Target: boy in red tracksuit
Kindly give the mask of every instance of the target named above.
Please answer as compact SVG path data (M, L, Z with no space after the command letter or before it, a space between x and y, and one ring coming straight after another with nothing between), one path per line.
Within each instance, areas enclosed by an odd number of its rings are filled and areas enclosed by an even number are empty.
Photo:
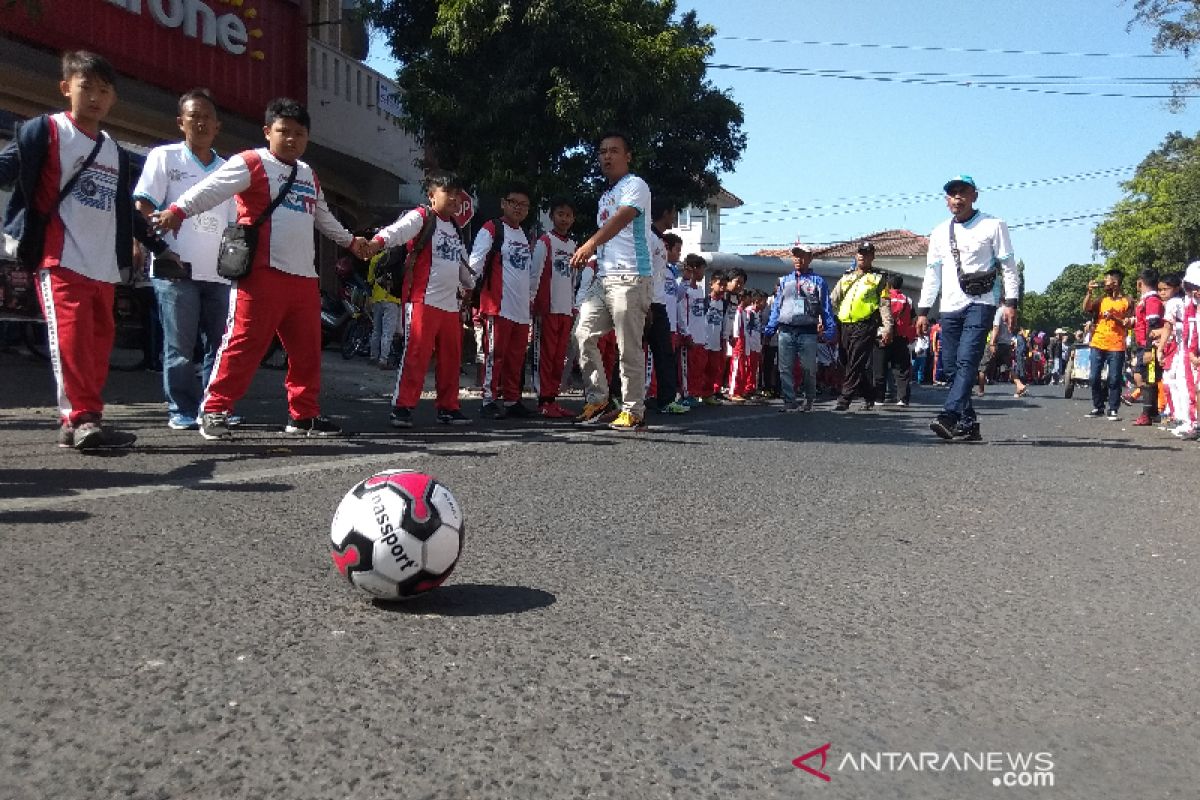
M140 214L134 214L128 154L99 127L116 101L116 74L111 64L96 54L77 50L63 54L60 93L69 100L70 111L36 117L21 127L14 142L0 152L0 185L16 184L5 217L5 233L20 242L14 255L26 268L35 269L41 305L46 319L60 422L58 446L86 451L102 447L130 448L137 436L101 427L104 405L102 397L115 331L113 312L115 285L121 280L120 271L131 269L134 237L165 251L164 244L155 242Z
M285 380L289 417L283 432L301 436L339 436L340 426L319 412L321 366L320 296L315 265L314 228L341 246L351 248L360 258L367 252L367 241L353 235L330 213L314 170L300 159L307 146L311 120L306 108L295 100L280 97L267 105L263 133L269 146L237 154L154 217L159 229L177 231L186 218L209 210L232 197L236 199L238 224L250 225L275 204L270 216L257 228L257 243L250 272L233 283L230 301L230 320L216 357L201 405L200 434L207 440L231 439L229 416L236 402L245 394L264 355L277 335L289 358Z
M479 308L484 324L483 340L485 352L482 417L492 419L531 416L532 412L520 402L524 358L529 338L531 296L531 251L527 236L520 226L528 214L530 203L528 191L514 187L505 193L501 202L502 216L500 220L486 222L477 233L469 261L469 268L481 283ZM501 243L498 249L492 245L501 236Z
M573 319L573 288L574 272L570 265L570 257L576 248L576 242L567 235L575 220L575 209L568 199L554 199L549 208L553 230L539 238L533 248L531 283L536 288L532 303L533 347L532 372L533 388L537 394L540 414L547 418L573 418L575 413L558 405L557 400Z
M412 412L419 399L430 360L436 350L437 420L443 424L464 425L470 422L461 411L459 395L460 367L462 352L460 297L471 290L473 281L465 260L465 245L453 216L463 188L460 179L447 174L435 174L426 181L430 206L414 209L377 233L369 248L372 253L408 242L409 260L400 287L405 335L403 351L392 400L393 406L389 421L393 427L407 428L413 425Z

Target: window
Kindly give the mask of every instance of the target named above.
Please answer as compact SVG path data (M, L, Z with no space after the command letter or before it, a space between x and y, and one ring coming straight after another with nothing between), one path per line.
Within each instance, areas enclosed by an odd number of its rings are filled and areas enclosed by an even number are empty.
M359 70L356 74L356 104L361 107L363 104L363 73Z
M689 229L691 224L690 213L691 209L688 207L680 210L678 217L678 229Z
M334 61L334 82L333 95L341 95L341 81L342 71L340 61L335 58Z
M326 91L329 89L329 62L328 53L323 51L321 54L321 88Z

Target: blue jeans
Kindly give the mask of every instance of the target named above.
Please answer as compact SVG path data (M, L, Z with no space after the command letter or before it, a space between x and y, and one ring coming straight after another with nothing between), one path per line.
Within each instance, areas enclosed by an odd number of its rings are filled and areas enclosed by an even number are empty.
M216 282L187 280L173 281L154 279L153 283L158 302L163 330L163 383L169 414L196 418L199 414L200 402L211 373L217 351L225 331L229 309L230 285ZM202 359L199 372L195 360L198 339L202 347Z
M946 380L951 385L942 412L964 425L973 425L977 420L971 397L988 335L991 330L996 310L995 306L973 303L962 310L941 313L941 362L944 366Z
M1093 409L1104 410L1107 393L1107 409L1111 412L1115 412L1119 409L1121 401L1120 397L1124 374L1125 351L1106 351L1092 348L1090 362L1089 383L1091 391ZM1107 385L1102 381L1101 374L1105 363L1108 367Z
M778 358L781 392L783 399L787 404L796 402L795 383L795 361L798 355L803 367L804 391L806 400L814 400L816 392L816 358L818 341L816 333L797 333L781 327L778 332Z

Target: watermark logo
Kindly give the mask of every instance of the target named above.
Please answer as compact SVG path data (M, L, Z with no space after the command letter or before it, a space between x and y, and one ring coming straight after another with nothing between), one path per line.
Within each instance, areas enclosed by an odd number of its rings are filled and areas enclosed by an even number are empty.
M828 742L792 760L794 766L826 782L831 782L833 776L825 771L827 764L832 760L836 761L835 773L887 773L914 772L940 774L946 772L959 773L977 773L988 776L993 786L1007 788L1042 788L1055 786L1053 753L1043 751L917 751L846 752L839 758L830 755L832 742ZM813 765L819 755L820 766Z
M793 765L827 782L831 782L831 776L822 771L825 767L827 762L827 754L832 743L827 743L799 757L792 761ZM820 768L814 768L805 763L809 758L820 755Z

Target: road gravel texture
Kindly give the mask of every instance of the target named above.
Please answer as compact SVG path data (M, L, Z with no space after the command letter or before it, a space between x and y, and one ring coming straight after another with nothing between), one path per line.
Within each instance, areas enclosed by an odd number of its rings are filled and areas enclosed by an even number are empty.
M113 374L108 418L139 433L139 447L124 454L87 455L55 449L48 369L10 351L0 357L0 798L500 799L811 798L1195 798L1198 792L1197 485L1200 447L1122 422L1082 419L1087 403L1042 386L1020 401L998 387L980 402L984 443L941 443L926 429L942 390L918 389L912 408L782 415L772 406L703 408L632 435L544 422L481 422L476 398L463 404L476 423L466 430L437 427L426 401L411 432L386 426L388 376L327 354L323 408L356 435L320 441L284 437L281 372L264 369L240 409L248 423L231 444L167 430L156 373ZM352 484L382 468L419 468L448 484L466 510L465 552L447 587L404 604L374 603L339 577L328 554L328 525L337 502ZM1006 759L1024 754L1048 760L1013 770ZM959 764L993 754L995 769ZM1044 782L1009 789L999 780Z

